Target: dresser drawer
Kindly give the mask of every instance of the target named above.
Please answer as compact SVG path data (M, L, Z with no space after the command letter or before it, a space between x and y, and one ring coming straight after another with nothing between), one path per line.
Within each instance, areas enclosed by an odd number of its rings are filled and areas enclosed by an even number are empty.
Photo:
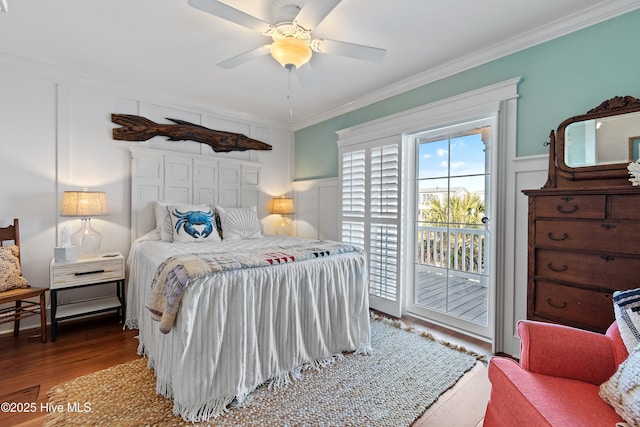
M88 284L120 280L124 279L124 264L122 256L115 258L97 258L87 261L81 261L64 264L65 263L57 263L51 270L51 289L57 289Z
M535 198L535 212L537 217L564 218L605 219L606 205L606 195L559 195L557 196L539 196Z
M535 260L535 277L559 280L581 284L585 284L611 290L622 290L635 288L639 286L638 271L640 267L640 258L635 258L606 254L589 254L543 249L537 249Z
M611 218L616 219L621 219L640 220L640 194L635 195L611 195Z
M534 297L534 316L540 317L568 325L580 327L585 327L590 330L599 331L605 331L614 320L614 315L612 299L612 293L608 293L593 291L561 285L539 280L535 282Z
M596 251L640 254L640 224L632 223L599 222L575 221L556 221L540 220L535 222L535 242L536 246L559 248L592 250Z

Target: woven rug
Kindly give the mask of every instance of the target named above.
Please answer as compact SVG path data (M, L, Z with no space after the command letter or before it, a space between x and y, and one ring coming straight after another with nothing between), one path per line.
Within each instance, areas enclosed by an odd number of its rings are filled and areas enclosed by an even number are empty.
M199 425L232 426L410 426L443 393L453 385L483 357L436 341L429 335L413 331L398 322L379 319L371 321L373 355L346 354L334 363L321 369L303 371L301 379L281 388L259 387L247 400L242 407L231 406L227 413L204 424L189 423L174 415L171 401L156 395L154 373L147 368L145 359L136 360L81 377L54 387L49 394L49 403L72 409L63 412L47 414L44 426L166 426Z

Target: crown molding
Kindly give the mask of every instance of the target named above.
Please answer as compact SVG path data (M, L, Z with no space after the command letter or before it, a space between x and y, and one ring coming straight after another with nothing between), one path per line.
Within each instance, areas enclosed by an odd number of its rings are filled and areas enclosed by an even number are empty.
M560 37L622 15L640 8L640 2L636 0L616 0L604 2L569 16L549 23L537 28L470 54L433 68L424 72L367 94L367 95L327 111L323 114L298 122L294 126L295 131L330 119L425 85L509 55Z

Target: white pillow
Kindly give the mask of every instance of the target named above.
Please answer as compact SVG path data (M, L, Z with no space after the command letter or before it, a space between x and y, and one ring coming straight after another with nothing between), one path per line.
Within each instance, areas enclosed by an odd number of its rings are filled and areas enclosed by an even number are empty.
M614 292L613 297L614 312L618 327L623 341L629 353L637 346L640 341L640 288Z
M629 425L635 427L640 426L640 344L631 351L629 356L624 362L620 364L617 371L613 374L611 378L600 386L599 394L601 398L615 409L616 413L622 417Z
M215 215L209 206L203 205L172 205L167 207L172 226L172 241L188 243L193 242L220 241L216 226Z
M154 211L156 223L156 228L160 233L160 240L171 242L173 233L172 229L172 225L171 221L167 207L171 205L175 205L175 202L165 201L156 201L154 207Z
M255 206L248 208L223 208L216 205L216 210L220 217L222 232L222 236L224 240L237 240L262 238L261 225L257 215L257 210Z

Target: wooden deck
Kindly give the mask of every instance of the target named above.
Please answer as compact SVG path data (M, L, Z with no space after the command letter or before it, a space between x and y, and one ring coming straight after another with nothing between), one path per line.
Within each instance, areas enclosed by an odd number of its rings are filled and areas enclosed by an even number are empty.
M448 286L444 270L424 268L416 269L416 276L415 303L429 309L443 312L456 317L483 325L488 325L488 288L476 279L453 276L454 271L449 271Z

